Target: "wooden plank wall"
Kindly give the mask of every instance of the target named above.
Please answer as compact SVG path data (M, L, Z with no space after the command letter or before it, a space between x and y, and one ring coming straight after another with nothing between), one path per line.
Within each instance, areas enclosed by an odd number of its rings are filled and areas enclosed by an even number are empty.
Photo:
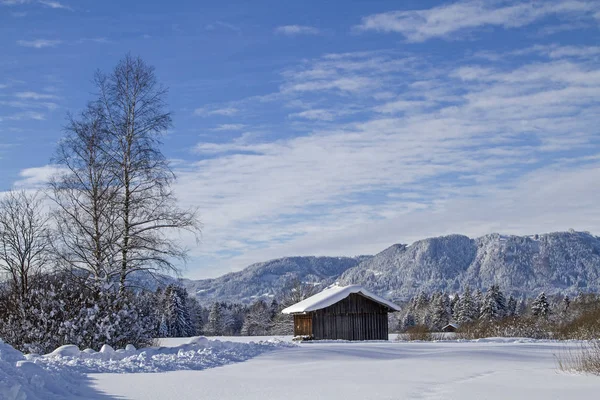
M306 315L294 315L294 336L312 336L312 314Z
M314 339L371 340L388 340L388 309L380 304L373 301L358 294L351 294L349 297L331 306L324 309L315 311L312 315L312 332Z

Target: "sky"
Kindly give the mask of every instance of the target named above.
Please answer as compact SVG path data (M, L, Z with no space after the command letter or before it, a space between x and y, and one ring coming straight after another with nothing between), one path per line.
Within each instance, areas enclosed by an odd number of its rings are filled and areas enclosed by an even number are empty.
M503 1L232 1L0 0L0 190L42 188L54 170L52 157L69 113L78 113L93 96L92 78L95 70L110 71L129 51L155 67L158 80L169 89L168 106L173 115L174 127L164 136L162 149L178 176L174 188L182 207L198 207L203 227L200 245L184 235L176 238L189 245L191 255L182 275L192 278L213 277L240 269L252 263L285 256L308 255L350 256L376 253L395 243L410 243L427 237L458 233L473 237L495 232L507 234L531 234L572 229L600 233L600 2L575 0Z

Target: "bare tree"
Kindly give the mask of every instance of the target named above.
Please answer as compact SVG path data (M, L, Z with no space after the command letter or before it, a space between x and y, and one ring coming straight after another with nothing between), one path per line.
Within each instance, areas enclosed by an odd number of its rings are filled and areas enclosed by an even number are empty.
M96 81L100 94L100 101L107 123L107 128L111 144L109 148L114 176L118 182L118 195L116 199L116 211L120 219L120 269L119 280L121 292L125 288L127 276L136 270L175 270L173 259L185 259L186 251L171 235L168 231L187 230L195 234L199 232L200 227L195 210L178 209L171 185L175 177L166 159L160 150L161 139L171 125L171 116L165 109L166 90L157 83L153 68L140 59L128 55L119 63L111 74L97 73Z
M59 143L54 162L62 167L61 172L50 181L51 198L57 206L53 214L55 229L54 252L60 263L71 271L76 271L75 277L109 282L119 274L117 255L119 251L118 244L119 237L118 216L115 210L115 204L118 193L118 181L114 175L110 155L110 137L106 128L106 120L99 103L92 103L76 118L70 115L66 131L66 135Z
M40 196L36 193L30 193L23 191L10 191L0 199L0 269L7 273L16 293L22 299L28 294L31 278L43 270L48 262L49 241L48 236L48 216L44 213Z

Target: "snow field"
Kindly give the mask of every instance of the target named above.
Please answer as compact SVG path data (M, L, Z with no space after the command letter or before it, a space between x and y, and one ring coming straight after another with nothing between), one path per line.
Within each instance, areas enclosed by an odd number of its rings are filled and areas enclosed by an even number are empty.
M94 374L95 388L111 395L134 400L151 400L234 399L255 400L274 399L297 400L309 398L330 400L443 399L479 400L484 399L582 399L595 398L600 387L600 377L594 376L568 374L558 371L555 357L567 348L577 348L578 343L541 341L523 338L491 338L477 341L401 342L313 342L291 347L282 346L276 351L268 352L245 362L201 371L179 371L160 374ZM237 338L242 342L249 338Z
M229 342L218 340L210 340L204 337L185 338L186 343L182 343L169 347L146 348L138 350L130 344L124 349L116 350L105 344L98 353L91 349L80 350L77 346L71 345L62 346L50 353L42 356L33 354L24 355L10 346L0 341L0 400L43 400L66 399L113 399L90 388L86 373L107 373L159 372L181 370L197 370L212 368L245 360L275 349L296 346L290 343L271 338L260 342Z

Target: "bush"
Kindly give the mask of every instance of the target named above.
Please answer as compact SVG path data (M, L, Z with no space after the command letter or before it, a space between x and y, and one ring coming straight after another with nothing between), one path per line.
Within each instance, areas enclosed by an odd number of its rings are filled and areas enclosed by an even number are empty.
M525 337L539 339L546 339L551 337L551 325L544 318L509 317L501 320L493 321L483 321L479 320L471 323L461 325L456 332L456 338L470 340L489 337Z
M73 344L81 348L92 348L99 351L103 344L108 344L116 348L123 348L129 343L139 348L153 344L152 336L155 323L151 313L145 305L149 303L143 296L127 292L121 296L111 288L87 287L75 280L60 276L47 276L42 280L22 299L10 294L0 299L2 314L0 318L0 336L8 343L20 351L41 354L50 352L62 345Z
M564 324L557 329L556 336L559 339L563 339L592 340L600 338L600 308L590 307L585 310L577 317L573 320Z
M427 326L423 325L418 325L410 327L406 331L406 335L407 340L412 341L418 340L423 341L429 341L433 340L433 335Z

